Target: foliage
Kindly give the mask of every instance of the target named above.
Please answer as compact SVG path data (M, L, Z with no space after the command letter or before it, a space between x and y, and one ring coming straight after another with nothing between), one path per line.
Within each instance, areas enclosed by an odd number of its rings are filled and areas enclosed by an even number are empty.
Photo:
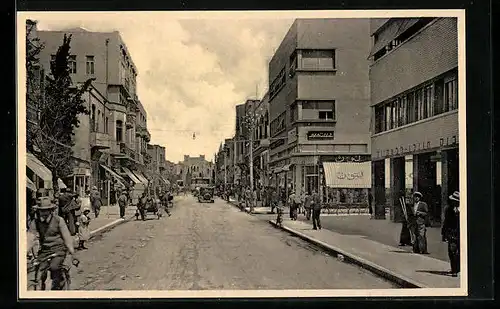
M92 79L87 80L82 86L74 86L70 74L69 63L71 36L64 34L62 45L58 49L54 60L51 64L51 75L44 77L42 96L33 98L36 100L39 114L38 124L30 133L30 140L28 144L28 150L32 151L35 149L39 151L37 156L51 171L53 175L53 181L54 191L58 190L57 179L71 174L74 161L72 147L74 144L74 131L79 125L78 115L83 114L89 114L82 96L90 85ZM31 59L26 59L31 61L36 58L30 54Z

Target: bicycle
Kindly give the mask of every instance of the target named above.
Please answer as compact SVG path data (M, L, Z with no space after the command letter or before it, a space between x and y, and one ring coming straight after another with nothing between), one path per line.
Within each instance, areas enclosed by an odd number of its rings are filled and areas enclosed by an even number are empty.
M35 258L31 261L31 265L28 266L28 272L33 271L35 272L34 285L34 290L38 290L39 278L40 280L40 290L46 290L46 281L48 277L48 272L51 270L47 269L44 273L42 273L40 279L39 277L40 273L38 272L40 271L39 267L41 263L46 262L50 265L50 261L54 258L60 256L64 256L68 253L63 252L61 253L54 253L48 256L43 259ZM61 270L64 282L65 283L62 290L70 290L71 279L69 274L69 270L68 270L61 266ZM80 262L77 258L73 257L72 264L76 267L78 267Z

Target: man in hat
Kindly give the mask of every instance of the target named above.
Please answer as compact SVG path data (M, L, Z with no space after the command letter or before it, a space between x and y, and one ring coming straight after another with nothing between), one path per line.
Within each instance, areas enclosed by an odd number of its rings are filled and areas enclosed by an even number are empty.
M100 194L96 186L93 186L90 194L90 198L92 210L94 211L95 217L96 219L99 215L101 206L102 206L102 202Z
M442 230L442 237L444 242L445 240L448 244L448 251L450 262L451 270L450 272L453 277L457 277L457 276L460 271L460 231L459 227L460 222L459 197L459 191L455 191L452 195L449 196L449 203L445 210L444 220Z
M293 220L297 220L297 216L298 210L300 204L300 200L298 196L299 195L296 195L295 191L292 190L288 200L288 202L290 209L290 218Z
M322 226L321 225L320 216L322 207L321 203L321 199L318 193L317 194L317 190L313 190L313 193L311 197L311 202L313 225L313 229L316 230L319 228L321 230Z
M414 199L414 208L413 210L415 218L415 232L416 240L414 244L414 252L422 254L428 254L427 248L426 229L426 223L429 209L427 203L422 201L423 196L419 191L413 193Z
M55 210L57 206L49 197L44 197L36 207L36 217L32 222L28 231L30 242L27 249L31 251L33 247L38 244L39 248L37 254L37 258L40 263L36 268L40 278L47 278L47 270L50 270L52 283L52 290L62 290L66 284L72 259L72 255L74 255L73 239L63 218L57 215ZM36 278L30 285L37 285ZM57 255L49 260L48 257L53 254ZM44 289L44 282L42 282L42 289Z
M120 218L124 219L125 215L125 210L128 203L128 199L124 192L122 191L118 192L119 195L118 202L120 213Z

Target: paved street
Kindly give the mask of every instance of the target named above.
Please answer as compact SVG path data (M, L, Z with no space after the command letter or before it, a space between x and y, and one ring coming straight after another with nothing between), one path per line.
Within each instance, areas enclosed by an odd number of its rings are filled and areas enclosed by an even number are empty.
M396 288L392 284L356 266L344 263L320 251L303 241L273 227L263 220L239 211L234 207L219 199L212 203L199 204L192 196L178 197L170 218L154 219L151 214L148 221L133 221L123 224L104 234L93 239L89 245L89 250L77 253L81 262L80 267L73 270L72 284L73 288L83 290L168 290L255 289L371 289Z

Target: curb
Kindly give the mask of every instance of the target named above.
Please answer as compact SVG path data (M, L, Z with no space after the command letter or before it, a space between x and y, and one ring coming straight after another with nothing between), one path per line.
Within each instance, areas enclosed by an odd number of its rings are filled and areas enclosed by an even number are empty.
M318 240L285 226L278 226L274 220L269 220L269 223L275 227L286 231L294 235L319 247L325 251L331 253L335 256L339 255L339 254L344 256L345 261L361 267L371 272L404 288L428 288L428 287L404 276L393 272L381 266L338 248Z
M131 218L125 219L121 219L121 218L111 222L105 225L100 227L95 230L90 232L90 235L89 240L110 230L121 224L125 223L133 219L135 217L133 216L129 217Z

